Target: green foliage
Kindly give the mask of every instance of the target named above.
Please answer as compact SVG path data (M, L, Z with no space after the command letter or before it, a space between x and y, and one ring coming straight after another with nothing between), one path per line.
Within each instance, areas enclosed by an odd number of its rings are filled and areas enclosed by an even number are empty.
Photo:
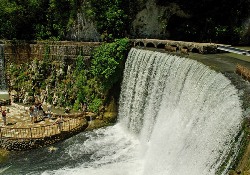
M34 25L35 31L35 37L38 39L48 39L57 40L62 39L65 33L66 27L67 22L68 18L67 16L70 11L65 7L68 6L69 3L65 0L61 1L57 0L49 0L46 4L45 9L44 9L46 13L44 13L45 15L42 21ZM60 7L61 4L61 9Z
M1 38L12 39L12 38L23 39L32 39L34 36L34 24L43 22L44 14L43 11L45 7L46 9L46 4L48 0L43 1L37 0L29 0L25 1L13 0L2 0L0 4L0 23L1 21L0 32Z
M90 62L81 55L78 56L76 61L73 65L73 71L66 71L66 67L69 63L62 61L52 61L50 55L50 50L48 46L45 47L45 52L44 56L41 60L35 59L31 62L18 65L19 64L12 63L9 67L10 79L12 82L12 88L18 92L21 99L23 99L26 92L30 95L36 95L46 91L47 93L47 102L51 104L55 102L57 106L64 107L68 106L77 110L81 109L81 105L84 103L88 103L88 110L95 112L98 112L100 106L107 104L107 99L108 93L112 91L112 95L114 98L115 91L113 87L116 86L120 86L125 60L127 56L129 48L129 40L126 38L116 40L112 43L105 43L95 50Z
M104 41L112 42L116 38L122 38L129 34L132 27L131 25L136 16L145 6L146 0L135 1L127 0L87 0L85 1L79 0L1 0L0 7L0 39L39 39L62 40L66 39L67 33L76 22L78 13L84 13L85 17L94 20L96 26ZM247 44L250 42L250 35L248 29L243 27L246 22L247 24L250 13L250 1L242 0L236 2L223 0L219 1L213 0L205 0L198 3L194 0L190 0L187 2L183 0L173 0L165 1L155 0L157 6L167 6L166 10L159 20L171 18L164 22L165 30L159 37L176 40L182 40L204 42L214 42L236 44L243 42ZM170 14L177 9L171 9L171 4L176 4L185 15L182 15L178 12ZM147 35L138 33L139 36L132 37L151 37Z
M0 7L0 20L1 24L0 29L0 38L11 39L15 38L20 39L51 39L55 40L64 39L66 35L68 24L73 19L75 18L79 4L79 0L28 0L24 1L16 0L1 0Z
M76 100L76 101L73 106L73 108L76 112L77 111L81 108L81 104L79 100Z
M94 51L93 57L91 61L91 72L94 76L98 78L98 80L105 91L106 90L110 89L117 81L121 79L124 63L128 52L129 46L129 40L126 38L123 39L116 39L115 42L111 43L105 43L103 44Z
M89 110L94 112L98 112L99 108L102 104L103 102L101 101L103 100L97 97L95 95L89 104L88 107Z
M87 71L88 70L84 59L84 56L80 55L77 57L75 71L75 74L78 74L82 72L80 71L84 71L82 70Z
M83 56L78 56L74 72L76 92L77 96L77 100L75 102L74 109L78 110L82 103L87 103L89 111L97 112L100 106L105 103L105 98L107 94L113 87L117 83L122 79L122 75L124 66L125 59L127 55L129 48L129 40L126 38L122 39L118 39L111 43L104 43L94 51L93 56L91 60L91 65L89 68L86 64L86 62Z
M87 82L87 71L83 56L79 55L77 58L76 65L74 73L76 81L75 83L77 90L77 104L80 103L82 103L86 101L86 93L87 86L86 88Z
M90 0L90 9L88 10L88 14L96 21L98 30L102 35L103 39L107 41L113 40L115 38L120 38L125 36L125 33L126 25L128 22L128 17L123 7L122 0L102 0L104 1L96 0Z
M77 99L81 102L87 101L86 100L86 92L87 94L86 90L87 78L83 70L82 72L80 72L78 76L76 78L77 82L76 80L76 86L78 90L77 97Z
M48 96L47 102L51 104L53 99L51 95L49 93Z

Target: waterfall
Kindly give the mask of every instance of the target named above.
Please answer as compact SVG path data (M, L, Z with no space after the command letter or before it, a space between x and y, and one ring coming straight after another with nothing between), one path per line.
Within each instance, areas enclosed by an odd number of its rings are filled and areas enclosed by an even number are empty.
M27 174L79 175L83 174L90 175L205 175L226 174L238 153L238 149L242 136L241 132L242 114L241 103L239 99L237 90L225 76L210 69L206 66L196 61L167 54L133 48L129 53L126 63L120 97L118 123L113 126L106 127L92 131L84 132L63 142L57 153L51 156L44 150L46 159L37 159L37 156L42 157L39 150L39 155L35 154L27 161L19 160L19 167L12 163L10 168L3 173L12 175L16 172ZM29 172L31 159L33 171Z
M2 45L0 45L0 92L8 90L7 89L7 87L5 73L5 66L4 51L4 46Z
M189 59L157 52L143 50L132 48L129 54L126 64L120 99L119 118L119 122L126 128L137 135L142 145L141 153L145 162L143 174L146 175L190 175L215 174L226 160L230 151L235 143L234 139L239 132L242 120L242 113L241 104L238 96L238 92L230 82L230 81L221 74L209 69L208 67L198 62Z

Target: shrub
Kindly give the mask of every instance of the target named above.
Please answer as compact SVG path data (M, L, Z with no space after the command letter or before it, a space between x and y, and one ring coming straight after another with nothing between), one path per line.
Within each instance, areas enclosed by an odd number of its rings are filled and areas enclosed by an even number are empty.
M93 58L91 61L91 73L97 78L104 90L108 90L117 82L122 78L122 74L123 72L125 59L126 59L129 48L129 40L126 38L122 39L116 39L115 42L102 44L101 46L94 50Z

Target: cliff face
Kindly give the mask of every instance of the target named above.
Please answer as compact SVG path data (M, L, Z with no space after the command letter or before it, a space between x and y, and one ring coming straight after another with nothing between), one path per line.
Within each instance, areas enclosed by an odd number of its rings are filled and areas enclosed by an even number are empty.
M129 7L133 12L130 17L130 26L126 34L134 38L156 38L165 39L169 37L169 33L166 28L169 20L173 15L185 18L189 16L181 8L178 4L174 3L170 3L164 6L158 5L156 4L155 0L147 0L149 1L142 0L138 0L133 3L137 5L134 7ZM96 21L92 19L86 14L87 10L83 7L87 5L83 3L78 12L77 17L71 26L67 34L67 39L77 41L102 41L101 34L102 33L98 33Z
M171 16L175 15L184 17L188 17L188 15L182 10L178 4L174 3L169 3L168 6L163 6L157 5L155 1L153 0L148 0L150 1L146 2L145 6L142 10L138 12L133 20L132 25L131 32L130 30L131 35L140 38L159 38L164 39L168 38L170 34L169 33L166 29L166 27Z
M172 0L168 1L150 0L138 0L134 1L126 0L125 1L114 7L118 9L108 12L103 9L112 9L114 3L108 4L100 3L98 8L96 6L94 14L92 7L87 8L85 0L79 9L77 16L70 26L67 35L67 39L73 40L90 41L101 41L106 33L116 36L114 33L119 33L117 37L126 36L132 38L152 38L178 40L202 42L214 42L234 44L245 44L249 42L249 15L248 6L250 9L250 3L244 1L236 5L232 2L218 2L214 0L198 2L191 0L187 2L183 0ZM88 14L90 10L92 12L92 16ZM87 0L91 2L95 0Z
M46 1L23 1L5 0L0 7L0 21L3 21L0 27L0 34L1 38L12 40L15 38L18 40L43 40L47 39L54 40L93 41L114 41L115 38L122 38L126 37L135 38L152 38L178 40L202 42L213 42L231 44L249 43L250 34L249 30L250 2L242 0L238 2L222 0L221 1L213 0L206 0L199 2L195 0L170 0L166 1L156 0L93 0L76 0Z
M101 36L100 33L98 33L96 26L93 20L90 19L85 13L84 8L77 13L77 17L73 23L72 24L69 31L68 32L66 38L70 40L79 41L99 41L101 40Z
M53 106L64 107L69 106L75 103L76 95L75 80L74 69L78 56L81 55L84 61L88 64L91 53L93 49L101 44L97 42L39 42L28 43L19 41L19 43L7 42L4 45L4 53L6 62L7 78L9 86L9 89L12 93L14 102L20 102L26 104L32 104L35 100L36 95L42 103L47 103L55 105Z
M12 98L14 102L20 102L26 104L32 104L37 99L41 102L47 104L51 104L57 107L66 107L77 110L81 109L83 104L87 104L89 111L96 112L100 112L104 108L107 112L109 108L113 110L108 112L116 112L116 107L110 107L110 103L117 103L119 96L121 77L125 58L130 47L130 43L128 39L121 39L112 43L108 43L90 42L74 42L70 41L50 42L32 42L28 43L23 41L8 41L3 44L6 66L6 72L9 88Z

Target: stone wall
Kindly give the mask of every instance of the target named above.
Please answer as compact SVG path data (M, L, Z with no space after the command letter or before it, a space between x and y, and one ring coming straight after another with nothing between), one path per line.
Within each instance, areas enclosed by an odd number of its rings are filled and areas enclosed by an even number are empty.
M11 41L0 41L0 45L4 46L4 51L6 71L6 78L8 83L9 91L15 91L15 98L11 98L15 102L21 102L25 104L33 104L35 96L39 96L42 102L48 102L53 105L62 107L67 106L65 101L69 98L74 101L76 95L73 87L74 81L73 75L76 58L81 54L84 58L86 64L89 64L91 52L102 43L96 42L83 42L61 41ZM75 94L72 96L68 97L70 94ZM58 97L63 96L63 99Z
M101 44L99 43L101 42L82 42L60 41L28 41L30 42L22 41L1 41L4 45L4 51L5 59L7 62L16 63L20 63L30 61L36 59L34 58L41 59L46 56L47 56L53 60L68 59L74 59L80 54L84 56L90 56L92 50Z

